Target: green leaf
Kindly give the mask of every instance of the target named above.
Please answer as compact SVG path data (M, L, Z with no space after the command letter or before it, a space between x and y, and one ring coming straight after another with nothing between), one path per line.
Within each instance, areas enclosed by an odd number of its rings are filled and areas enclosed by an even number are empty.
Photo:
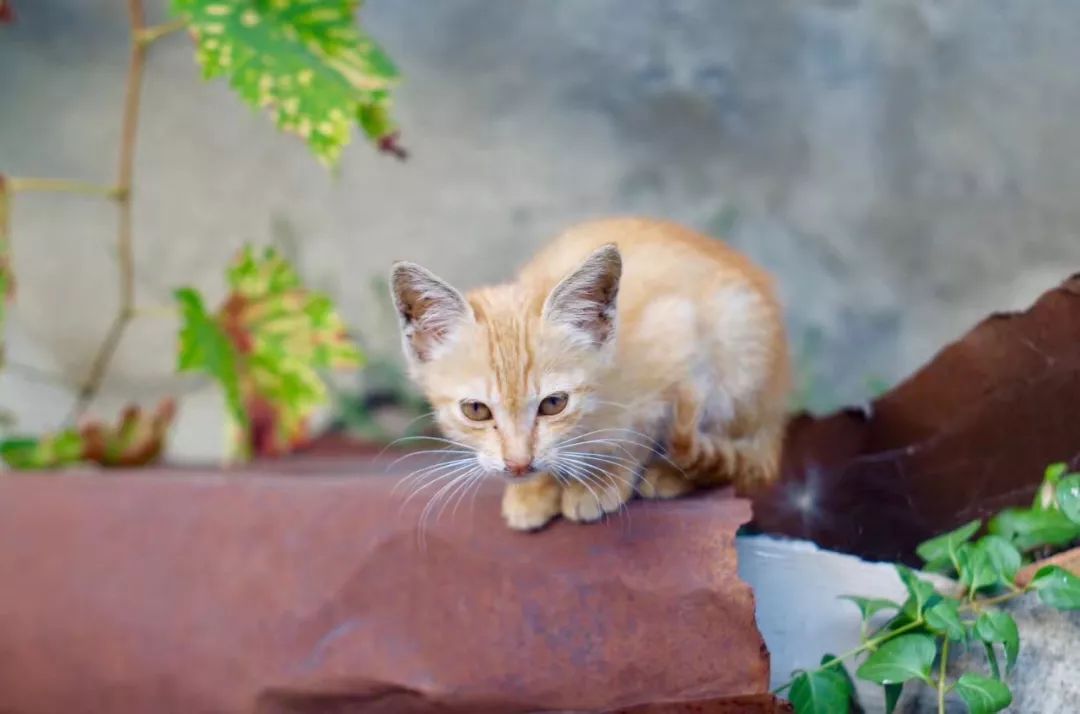
M1080 537L1080 523L1072 522L1062 511L1052 510L1006 509L993 518L988 525L989 532L1004 537L1024 552L1042 546L1065 546Z
M889 599L872 598L868 598L856 596L844 595L839 599L851 601L859 608L863 623L867 622L878 612L890 609L897 610L901 610L901 605Z
M78 430L67 430L37 438L13 438L0 442L0 458L13 469L26 470L36 470L60 468L78 463L82 460L84 449L84 441Z
M227 335L215 319L206 312L201 296L191 288L180 288L173 293L181 308L181 329L179 335L177 371L197 371L205 373L219 381L225 393L227 408L234 421L246 428L248 417L241 397L237 361L237 351Z
M1055 463L1046 467L1043 480L1037 492L1033 501L1032 509L1037 510L1041 510L1052 509L1054 506L1056 485L1067 472L1068 468L1067 464L1063 463Z
M943 635L954 641L963 641L966 636L966 630L960 618L958 605L956 601L948 598L944 598L932 606L926 609L925 616L928 627L935 632Z
M1040 599L1046 604L1061 610L1080 609L1080 578L1068 571L1058 566L1047 566L1040 569L1031 583L1031 587L1038 591Z
M397 70L380 48L358 27L354 18L359 0L172 0L172 11L186 20L197 43L197 58L207 79L225 76L244 101L253 106L268 108L279 128L302 137L321 161L332 166L349 140L355 122L376 142L392 134L394 128L387 111L390 103L389 90L397 79Z
M842 664L814 672L803 672L794 679L789 692L790 700L797 714L845 714L850 711L850 702L854 691L848 678L836 668L842 668Z
M1018 628L1014 620L1009 614L999 611L987 611L980 615L976 622L975 630L980 639L987 644L1002 643L1006 653L1006 673L1010 672L1015 664L1018 654L1020 645Z
M979 540L978 545L986 554L989 560L991 567L1001 581L1006 584L1014 583L1022 558L1017 548L1005 539L997 535L988 535Z
M927 603L936 593L933 584L919 578L914 571L903 565L896 564L895 567L910 596L904 607L905 611L912 619L916 619L922 612Z
M955 684L955 689L967 705L971 714L989 714L1000 711L1012 704L1012 694L1008 687L998 680L968 673L964 673Z
M893 714L901 696L903 688L903 684L884 684L885 703L885 710L886 714Z
M1056 493L1057 501L1062 513L1072 522L1080 525L1080 474L1072 474L1061 480L1057 487Z
M860 666L856 673L859 678L881 684L889 684L902 683L911 679L918 679L929 682L931 669L937 650L933 637L921 634L907 634L885 642Z
M964 543L957 551L957 560L959 564L959 579L971 592L998 582L999 578L987 552L980 544Z
M950 562L955 562L957 548L963 543L967 542L978 530L981 525L981 520L974 520L952 531L926 541L919 545L916 550L917 554L927 563L933 563L941 561Z

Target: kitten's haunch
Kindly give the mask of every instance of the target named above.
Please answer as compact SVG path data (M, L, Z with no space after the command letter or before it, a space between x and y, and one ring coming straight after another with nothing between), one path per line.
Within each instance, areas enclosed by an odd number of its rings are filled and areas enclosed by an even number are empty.
M452 482L486 473L503 475L507 482L502 509L510 528L537 529L559 514L573 521L590 522L621 508L634 492L649 498L672 498L701 485L734 483L743 492L772 479L777 473L790 387L789 360L781 310L768 275L722 242L670 223L630 218L587 222L564 233L525 266L513 282L461 293L419 265L402 262L393 266L392 287L411 375L425 393L446 436L471 453L447 476Z

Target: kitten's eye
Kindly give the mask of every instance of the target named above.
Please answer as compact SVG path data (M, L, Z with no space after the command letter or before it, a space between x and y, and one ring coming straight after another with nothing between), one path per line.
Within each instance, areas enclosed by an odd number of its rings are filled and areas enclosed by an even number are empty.
M486 421L492 419L492 414L490 408L482 402L475 400L466 400L460 403L462 412L468 419L475 421Z
M545 397L541 402L538 409L539 414L545 416L553 416L559 414L565 409L568 399L568 395L564 392L556 392Z

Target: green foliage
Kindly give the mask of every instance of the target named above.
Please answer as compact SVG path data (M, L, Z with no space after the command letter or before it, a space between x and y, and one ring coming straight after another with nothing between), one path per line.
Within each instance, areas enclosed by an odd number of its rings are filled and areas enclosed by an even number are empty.
M838 711L845 711L849 708L854 692L854 685L841 664L829 666L830 662L835 661L835 657L827 654L822 660L822 668L814 671L799 673L792 682L790 698L797 711L803 714L831 714Z
M177 371L201 371L216 379L222 386L225 393L225 401L231 417L246 430L248 421L240 393L236 351L228 336L215 317L207 313L201 295L191 288L182 288L173 292L181 311L181 328L178 339L179 349L177 364Z
M1059 609L1080 609L1080 578L1073 574L1057 566L1047 566L1039 570L1032 582L1031 587L1038 592L1041 600L1046 604Z
M936 653L936 646L933 638L920 634L907 634L885 642L858 668L856 675L860 678L880 684L901 684L912 679L918 679L929 682Z
M1061 511L1068 519L1074 523L1080 524L1080 474L1073 474L1061 480L1056 490L1057 503Z
M891 600L876 598L866 598L855 596L843 596L840 598L853 602L859 609L864 624L867 624L872 617L877 613L884 610L892 609L899 610L901 605Z
M1009 541L1022 551L1030 551L1046 547L1059 548L1080 540L1080 474L1070 474L1066 464L1058 463L1047 467L1042 484L1031 508L1024 509L1016 508L1007 509L991 519L988 525L988 531Z
M970 714L989 714L1000 711L1010 705L1012 701L1012 694L1008 687L996 679L987 678L969 673L965 673L956 682L955 689L967 705Z
M172 0L172 11L186 20L197 44L197 57L206 79L226 76L241 98L252 106L267 108L280 129L301 136L323 164L334 165L350 139L352 126L358 124L371 140L383 142L395 132L389 115L390 89L398 75L390 59L354 22L360 0Z
M967 631L962 621L958 603L954 599L943 598L926 610L925 616L927 627L936 634L943 635L952 641L963 641L966 637Z
M975 631L978 637L985 643L991 646L998 643L1003 644L1006 654L1006 673L1010 672L1015 664L1019 651L1019 632L1016 624L1012 616L1004 612L993 610L981 613L975 624Z
M927 541L918 546L917 553L927 564L928 569L936 569L935 566L939 564L951 564L955 567L957 563L957 549L963 544L970 540L972 536L976 533L981 525L981 521L975 520L955 530Z
M855 671L857 677L883 686L887 713L895 710L904 683L915 679L937 689L940 713L948 692L954 691L973 714L999 712L1012 702L1012 694L1003 680L998 651L1005 655L1004 675L1012 672L1020 654L1020 633L1013 617L995 606L1034 591L1045 605L1060 609L1080 609L1080 578L1057 566L1042 567L1028 585L1021 586L1016 579L1029 551L1072 542L1080 496L1080 475L1068 473L1063 465L1048 467L1040 493L1031 509L1011 509L990 520L989 534L975 539L983 523L974 521L922 543L916 550L927 566L952 576L960 587L955 591L942 592L905 565L894 566L908 596L902 605L882 599L843 595L859 608L862 624L861 645L838 658L827 655L818 670L798 672L791 685L791 699L797 714L824 711L846 714L857 704L844 686L845 661L864 658ZM950 683L948 673L950 643L964 644L980 643L986 655L986 667L990 676L966 671ZM895 609L898 614L875 630L867 629L874 614Z
M10 468L22 470L38 470L64 467L76 464L82 460L83 448L83 441L78 431L71 429L38 438L12 438L0 442L0 457Z
M347 338L344 326L328 296L306 290L292 267L272 248L258 254L246 247L228 271L229 296L214 314L208 314L199 295L188 287L175 292L182 311L183 322L179 341L178 370L204 372L222 384L231 416L240 434L240 453L281 453L295 446L305 437L307 421L314 410L327 401L328 389L319 372L359 366L363 360L359 351ZM260 423L271 430L269 436L260 436Z

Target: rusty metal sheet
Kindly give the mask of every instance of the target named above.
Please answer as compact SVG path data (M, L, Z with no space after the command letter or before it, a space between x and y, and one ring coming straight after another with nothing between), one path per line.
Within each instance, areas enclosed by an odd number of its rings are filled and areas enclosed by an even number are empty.
M1080 467L1080 435L1075 406L1080 400L1080 275L1043 295L1031 309L1021 313L992 315L959 340L945 348L913 376L863 410L850 410L820 418L800 416L790 426L781 477L775 487L754 496L755 527L766 532L810 539L824 547L873 559L918 562L913 550L919 542L975 518L989 516L1005 507L1030 503L1047 464L1061 460Z
M403 507L390 479L363 476L371 462L338 458L278 466L301 474L149 471L103 475L44 474L0 477L0 712L24 714L138 712L257 712L261 714L356 712L690 711L729 712L774 712L782 706L767 695L769 658L755 626L752 591L736 577L735 531L749 516L748 503L723 492L667 503L634 503L628 515L593 527L559 523L540 534L512 533L500 521L497 489L483 489L473 503L429 520L421 540L416 530L424 498Z

